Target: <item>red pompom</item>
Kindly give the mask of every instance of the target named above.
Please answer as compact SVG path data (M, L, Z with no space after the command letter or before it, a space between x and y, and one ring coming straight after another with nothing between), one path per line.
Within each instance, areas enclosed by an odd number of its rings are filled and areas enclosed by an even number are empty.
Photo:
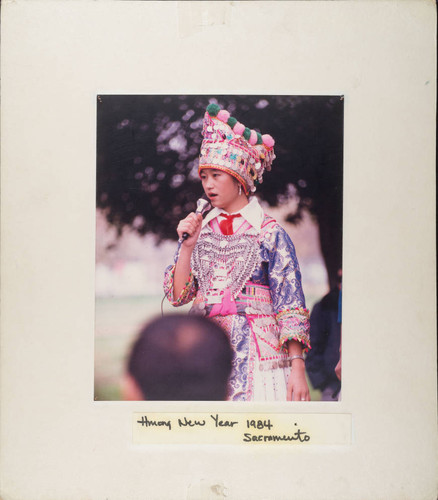
M239 122L237 122L234 127L233 130L237 135L242 135L245 129L245 126Z
M269 135L267 134L263 134L262 137L263 143L266 147L271 148L274 146L275 142L273 138Z
M222 110L218 112L217 117L217 118L226 123L230 117L230 113L226 110Z
M251 133L248 143L249 141L250 145L256 145L258 139L256 131L252 130L251 129Z

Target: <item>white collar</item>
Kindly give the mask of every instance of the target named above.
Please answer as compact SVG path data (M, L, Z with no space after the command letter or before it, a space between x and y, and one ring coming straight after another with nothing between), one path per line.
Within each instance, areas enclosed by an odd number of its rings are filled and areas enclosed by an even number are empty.
M252 196L248 204L236 213L240 213L241 216L260 234L262 223L264 218L264 214L263 210L258 201L256 197ZM215 207L207 214L203 221L203 227L211 221L222 213L228 213L223 210Z

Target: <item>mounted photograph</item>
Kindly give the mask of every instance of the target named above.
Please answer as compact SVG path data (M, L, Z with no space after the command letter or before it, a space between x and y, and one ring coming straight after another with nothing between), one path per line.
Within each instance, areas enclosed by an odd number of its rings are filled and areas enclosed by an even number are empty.
M343 96L231 95L97 95L96 259L95 400L232 401L338 401L341 393L341 319L343 190Z

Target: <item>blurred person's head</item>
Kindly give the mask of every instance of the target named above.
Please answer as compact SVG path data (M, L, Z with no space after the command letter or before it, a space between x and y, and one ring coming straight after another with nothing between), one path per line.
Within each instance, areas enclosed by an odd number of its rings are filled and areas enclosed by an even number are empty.
M220 326L205 317L193 315L174 314L153 320L142 329L131 351L127 365L128 372L124 386L124 398L130 400L226 400L227 384L231 369L232 352L227 335Z

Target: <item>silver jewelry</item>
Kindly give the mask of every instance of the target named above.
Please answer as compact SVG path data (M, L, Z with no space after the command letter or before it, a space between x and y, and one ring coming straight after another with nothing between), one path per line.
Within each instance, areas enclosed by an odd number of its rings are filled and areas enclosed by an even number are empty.
M228 288L234 298L238 295L252 275L260 261L260 250L257 236L246 233L226 236L208 229L202 231L191 257L191 265L194 275L197 280L201 293L205 297L215 289L221 290Z
M242 192L242 188L240 182L239 184L239 196L240 196Z
M293 355L295 356L291 356L290 359L291 363L294 359L300 359L304 361L305 361L304 357L301 355Z

